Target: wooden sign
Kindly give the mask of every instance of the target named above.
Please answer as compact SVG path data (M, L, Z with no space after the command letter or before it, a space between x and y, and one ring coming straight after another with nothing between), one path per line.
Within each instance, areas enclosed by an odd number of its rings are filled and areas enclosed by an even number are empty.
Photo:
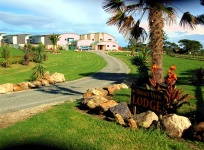
M133 86L132 85L131 96L131 104L134 105L141 107L143 107L145 109L153 111L157 113L162 114L164 113L164 108L165 104L164 95L163 93L151 90L148 90L140 88Z

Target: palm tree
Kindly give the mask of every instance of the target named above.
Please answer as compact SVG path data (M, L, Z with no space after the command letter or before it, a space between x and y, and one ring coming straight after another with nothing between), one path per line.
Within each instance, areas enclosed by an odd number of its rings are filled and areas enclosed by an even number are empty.
M162 64L163 46L163 39L164 41L163 32L163 28L165 23L170 25L175 22L177 15L176 9L181 10L174 6L174 0L103 0L103 9L107 12L112 14L112 15L107 22L108 25L115 25L118 27L119 33L123 34L127 39L135 39L144 42L148 36L144 28L140 27L140 23L145 13L149 14L148 15L149 33L149 47L151 51L152 65L157 65L158 67L157 71L155 72L156 80L159 83L163 82L163 68ZM180 23L182 27L188 26L193 30L197 24L204 24L204 15L194 16L188 12L185 12L182 17ZM138 17L138 14L141 14L136 21L133 17ZM201 4L203 4L204 0L201 0Z
M49 40L52 42L53 46L53 51L55 54L56 50L56 47L58 40L59 42L60 36L61 35L55 34L53 32L53 34L49 36Z

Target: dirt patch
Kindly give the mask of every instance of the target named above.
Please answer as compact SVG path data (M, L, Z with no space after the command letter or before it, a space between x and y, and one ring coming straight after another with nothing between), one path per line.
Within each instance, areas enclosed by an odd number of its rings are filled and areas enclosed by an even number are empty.
M33 116L39 113L45 112L46 111L52 108L52 106L63 103L64 102L55 102L57 103L46 104L31 108L21 110L14 112L7 113L1 114L0 115L0 129L2 129L14 124L17 122L25 120L32 117Z

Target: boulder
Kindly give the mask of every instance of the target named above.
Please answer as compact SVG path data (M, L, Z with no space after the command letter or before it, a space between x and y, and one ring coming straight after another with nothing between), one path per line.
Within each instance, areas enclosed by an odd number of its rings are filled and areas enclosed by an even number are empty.
M44 78L48 80L52 79L51 78L49 71L46 71L44 74Z
M104 103L101 103L98 107L98 109L102 112L104 112L113 107L119 104L114 100L110 100Z
M158 121L158 116L153 112L149 110L148 111L138 114L134 116L134 120L136 121L138 125L143 127L145 128L149 128L153 121Z
M108 94L108 91L104 89L100 88L96 88L96 90L100 91L105 98Z
M102 103L104 103L108 101L107 99L102 96L93 96L87 103L86 105L91 109L93 109L100 105Z
M137 124L135 120L132 118L128 119L127 118L127 123L129 127L135 130L139 129L137 128Z
M42 86L49 86L49 81L46 79L42 79L38 80L42 83Z
M200 123L195 124L191 126L189 130L190 130L190 135L189 135L191 139L200 141L204 142L204 122L200 122Z
M119 83L120 88L128 89L129 88L125 83L121 83L120 85Z
M109 95L112 95L114 93L115 89L113 86L107 86L107 87L103 89L107 90Z
M13 87L13 91L16 92L21 91L22 90L20 86L18 84L14 84Z
M116 90L120 90L120 88L119 84L113 84L113 88Z
M34 81L31 83L36 87L41 87L42 86L42 82L38 80Z
M20 90L28 90L29 88L28 82L22 82L17 85L22 89Z
M5 83L7 84L2 84L1 87L3 87L6 91L7 92L13 92L13 84L11 83Z
M117 105L113 107L112 107L109 109L110 111L113 115L118 114L120 114L123 118L124 119L128 119L132 117L132 115L130 111L126 102L122 102Z
M35 88L36 86L36 85L30 82L28 82L28 87L31 88Z
M7 92L5 88L1 86L0 87L0 94L5 94Z
M120 114L116 114L114 115L116 122L117 122L121 125L125 125L125 123L123 118Z
M57 83L60 83L65 81L65 78L63 74L55 72L55 73L50 76L51 78L49 79Z
M103 96L103 94L99 91L95 89L89 89L86 91L87 92L83 94L83 97L84 99L93 97L95 94L95 96L99 96L99 95Z
M168 114L170 115L163 116L162 121L162 122L164 129L170 137L178 138L182 137L183 133L184 135L185 133L191 125L191 123L189 119L187 117L181 116L174 114Z

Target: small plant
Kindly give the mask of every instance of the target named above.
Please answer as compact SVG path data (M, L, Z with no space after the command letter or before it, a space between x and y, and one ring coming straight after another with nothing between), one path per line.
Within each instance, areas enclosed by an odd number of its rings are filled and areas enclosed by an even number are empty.
M136 67L137 66L138 73L139 77L138 75L138 81L136 81L137 83L135 84L144 85L149 83L148 79L149 75L148 76L149 67L147 66L146 57L145 57L142 55L137 55L139 56L134 56L136 57L132 58L132 65L133 63Z
M198 86L204 85L204 69L202 69L202 66L201 68L194 70L192 70L192 74L191 79L192 77L191 82L195 85L200 85Z
M156 82L155 73L155 72L158 67L159 66L153 65L152 68L152 78L149 79L150 82L152 87L156 90L164 93L165 94L166 104L165 109L167 114L172 113L176 113L178 108L180 108L183 104L188 103L189 98L189 94L186 94L182 95L182 89L177 89L176 87L176 83L177 77L175 73L174 74L174 70L176 70L176 66L172 65L168 71L168 72L165 78L163 83L159 84ZM147 87L149 87L148 85Z
M6 66L6 68L9 67L9 63L10 51L9 45L6 44L3 48L2 50L3 50L1 54L2 58L6 59L5 60L5 63L3 64L5 68Z
M39 64L37 65L33 68L34 71L32 75L31 76L30 81L33 81L44 78L45 71L45 67Z
M33 48L34 50L33 49L34 53L34 61L37 63L42 63L45 59L44 53L45 54L44 50L44 46L41 42L37 47Z
M29 55L30 54L26 53L25 54L23 57L22 65L23 64L24 65L28 65L29 63Z

